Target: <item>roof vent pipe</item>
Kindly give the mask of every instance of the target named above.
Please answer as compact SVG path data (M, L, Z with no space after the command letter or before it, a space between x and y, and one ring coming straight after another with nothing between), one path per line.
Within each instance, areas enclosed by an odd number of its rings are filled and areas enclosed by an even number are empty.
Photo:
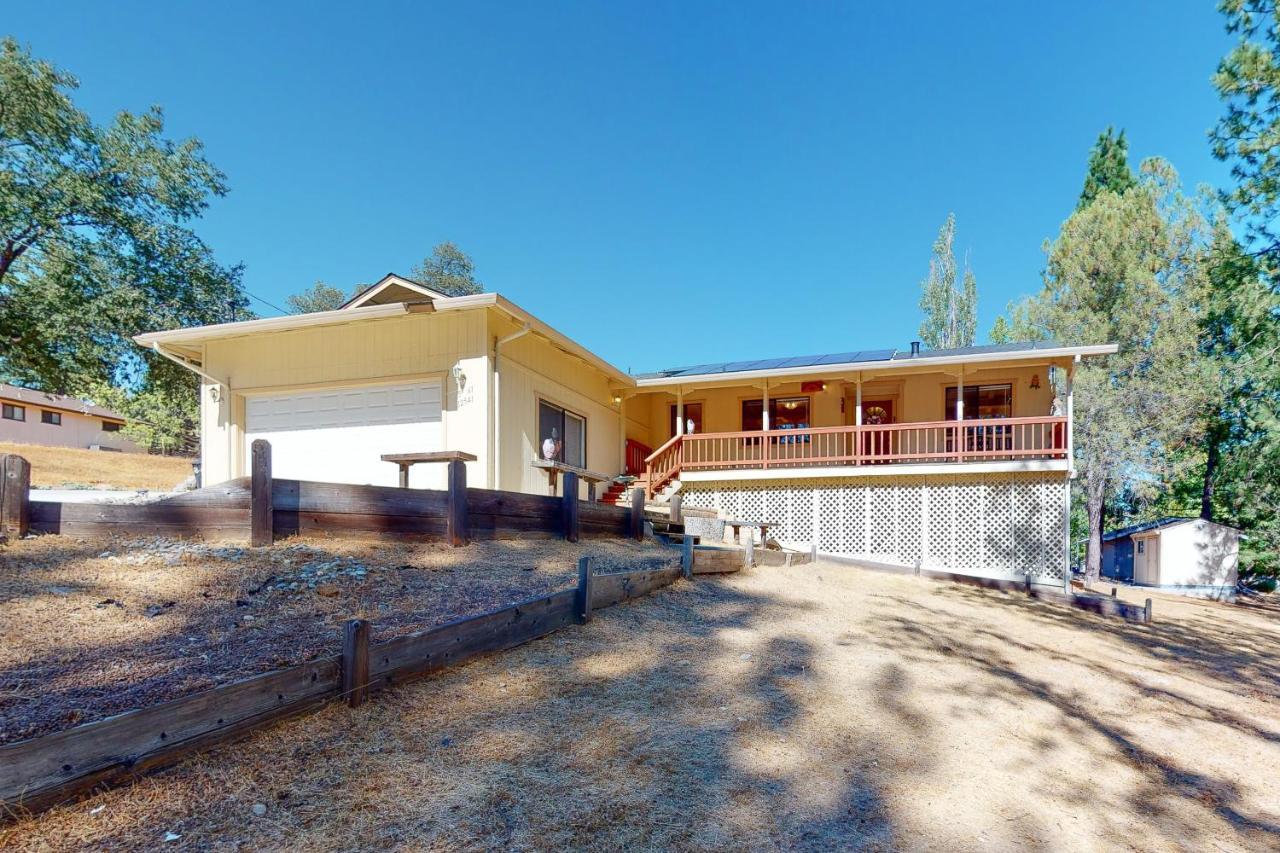
M918 356L920 353L921 341L911 341L911 356L914 357Z

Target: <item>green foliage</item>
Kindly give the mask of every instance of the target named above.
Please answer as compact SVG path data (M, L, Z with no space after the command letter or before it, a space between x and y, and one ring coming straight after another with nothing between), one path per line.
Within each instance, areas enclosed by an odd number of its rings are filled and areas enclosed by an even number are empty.
M1078 211L1094 201L1100 193L1108 191L1121 195L1136 185L1137 180L1128 163L1128 146L1123 129L1116 135L1112 127L1108 127L1098 138L1090 152L1084 186L1077 205Z
M1227 110L1210 134L1212 153L1219 159L1231 163L1235 187L1222 195L1230 211L1244 217L1251 236L1274 262L1280 260L1280 237L1275 229L1280 210L1280 30L1280 12L1276 3L1263 0L1220 0L1219 9L1225 14L1227 32L1240 36L1237 44L1220 62L1212 80Z
M1147 161L1140 182L1121 195L1106 189L1089 205L1074 212L1050 247L1043 291L1017 308L1029 332L1068 344L1115 342L1121 350L1104 360L1085 360L1074 375L1076 454L1085 489L1090 535L1086 566L1094 578L1099 567L1102 512L1107 495L1122 491L1149 501L1183 471L1186 446L1198 438L1198 417L1210 399L1207 371L1198 346L1197 306L1207 287L1205 222L1178 190L1176 173L1163 161Z
M481 293L484 289L482 284L475 278L473 260L452 242L446 241L435 246L431 254L412 270L411 279L446 296L460 296Z
M339 308L349 299L343 291L322 281L317 281L313 286L300 293L286 297L286 303L289 307L290 312L296 314L335 310Z
M174 381L186 393L175 393L167 387L146 387L133 392L105 383L90 384L80 389L80 396L118 412L130 420L123 429L124 434L139 445L152 451L170 454L197 452L199 429L198 379L188 371L183 370L181 375L173 377Z
M922 282L922 295L920 305L924 315L919 331L923 344L932 349L969 346L974 342L976 331L977 290L976 279L966 262L960 288L956 287L957 266L954 254L955 215L949 214L933 245L928 277Z
M193 382L184 371L152 353L139 353L130 336L150 330L238 319L248 313L238 267L223 268L186 224L204 210L210 198L226 193L225 177L207 160L198 139L175 142L165 138L163 116L158 107L141 114L121 112L107 125L96 125L70 98L78 84L74 76L34 57L10 38L0 41L0 327L5 333L0 355L0 377L52 391L75 393L109 384L130 388L145 398L166 401L156 413L194 406Z

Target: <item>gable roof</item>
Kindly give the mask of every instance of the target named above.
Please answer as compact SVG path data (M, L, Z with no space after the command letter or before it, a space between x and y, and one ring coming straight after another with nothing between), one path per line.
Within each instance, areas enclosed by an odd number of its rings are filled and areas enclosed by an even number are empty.
M19 403L23 405L86 415L116 421L123 423L127 421L125 417L114 411L85 400L66 395L59 395L0 382L0 399Z
M360 291L337 309L344 310L370 305L395 303L410 301L417 299L427 299L448 298L446 294L430 289L419 283L393 273L388 273L382 279Z
M1207 524L1234 529L1229 526L1195 517L1189 517L1167 516L1156 520L1145 522L1106 532L1102 536L1102 541L1112 541L1152 530L1159 530L1184 524L1202 521Z
M726 374L741 374L740 378L812 373L814 368L826 369L859 369L894 368L920 364L929 365L1003 360L1008 357L1031 356L1046 358L1105 355L1116 351L1117 347L1112 344L1073 347L1045 341L1032 341L1018 343L976 346L921 351L917 354L897 349L878 349L806 356L797 356L695 365L636 375L639 385L654 385L689 379L710 380L728 378Z

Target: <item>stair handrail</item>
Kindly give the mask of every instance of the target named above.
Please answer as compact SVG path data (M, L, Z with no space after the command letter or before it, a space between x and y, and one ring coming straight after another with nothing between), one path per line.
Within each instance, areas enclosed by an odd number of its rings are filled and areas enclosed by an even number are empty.
M680 456L679 451L684 434L677 434L646 458L646 497L651 500L659 487L665 484L671 477L677 476L680 470ZM661 472L655 477L654 462L669 451L673 451L674 463L665 472ZM662 481L658 482L661 476Z

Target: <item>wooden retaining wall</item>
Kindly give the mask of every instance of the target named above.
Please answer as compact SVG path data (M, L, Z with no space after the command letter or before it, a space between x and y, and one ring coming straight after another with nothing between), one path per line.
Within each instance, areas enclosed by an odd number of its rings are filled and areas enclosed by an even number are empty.
M0 476L0 532L19 537L29 531L87 537L118 534L247 539L254 545L270 544L275 538L299 534L329 534L347 536L437 538L461 545L472 539L562 537L576 542L579 536L633 536L639 528L631 522L635 509L579 500L576 475L564 474L564 496L556 497L466 487L465 465L451 462L448 490L430 490L289 480L270 477L270 444L258 440L254 445L254 475L147 504L89 504L29 501L29 483L21 477L26 461L15 455L0 456L0 471L15 471L8 486Z
M368 625L359 619L346 624L343 653L256 676L148 708L128 712L48 735L0 747L0 810L8 817L44 810L100 786L125 783L141 775L171 765L190 754L238 739L282 720L304 714L338 698L358 705L371 693L531 641L573 623L589 620L592 611L645 595L672 582L683 573L680 567L594 576L588 558L583 558L577 587L376 644L368 644Z

